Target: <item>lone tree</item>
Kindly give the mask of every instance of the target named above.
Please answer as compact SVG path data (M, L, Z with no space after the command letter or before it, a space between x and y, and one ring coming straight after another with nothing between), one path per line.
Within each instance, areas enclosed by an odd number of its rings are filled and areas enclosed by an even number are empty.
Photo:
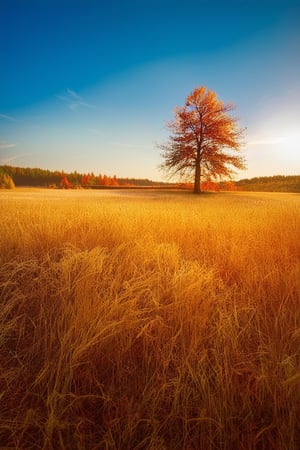
M188 174L194 176L194 193L201 193L201 177L210 178L216 178L220 176L229 177L234 173L230 166L239 169L246 169L244 158L239 153L241 146L241 139L243 135L243 130L238 128L237 119L227 114L234 109L234 104L224 104L213 91L209 90L202 86L195 89L187 98L184 106L175 108L175 119L167 124L171 134L167 143L159 146L163 151L164 162L161 167L172 175L179 174L180 176Z

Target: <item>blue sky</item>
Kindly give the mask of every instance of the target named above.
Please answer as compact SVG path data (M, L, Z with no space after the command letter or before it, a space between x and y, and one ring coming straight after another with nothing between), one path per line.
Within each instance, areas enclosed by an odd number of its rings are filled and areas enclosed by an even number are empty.
M90 172L127 177L164 179L157 167L162 161L156 144L166 141L168 134L164 124L173 117L174 106L183 104L187 95L196 87L203 85L215 91L223 101L235 103L241 127L247 127L244 151L248 164L248 170L237 173L237 178L279 174L300 174L300 1L284 0L236 1L166 0L0 0L0 164L6 164L72 171Z

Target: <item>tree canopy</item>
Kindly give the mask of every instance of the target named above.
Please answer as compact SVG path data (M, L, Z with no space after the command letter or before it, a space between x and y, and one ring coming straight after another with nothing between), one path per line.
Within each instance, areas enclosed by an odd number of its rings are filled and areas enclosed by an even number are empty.
M201 193L201 178L231 177L233 173L232 168L245 169L245 161L240 153L243 130L237 126L237 119L228 113L234 109L234 105L230 103L226 104L219 100L214 92L202 86L195 89L187 98L184 106L175 108L175 119L167 124L171 134L167 143L160 145L164 161L161 167L172 175L176 174L183 175L189 174L194 176L194 193Z

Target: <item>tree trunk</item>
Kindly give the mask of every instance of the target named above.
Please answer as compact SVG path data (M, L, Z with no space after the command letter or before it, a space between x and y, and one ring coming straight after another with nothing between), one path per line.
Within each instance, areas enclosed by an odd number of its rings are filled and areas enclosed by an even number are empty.
M200 184L201 180L201 166L199 158L197 158L195 168L194 188L194 194L200 194L201 192L201 188Z

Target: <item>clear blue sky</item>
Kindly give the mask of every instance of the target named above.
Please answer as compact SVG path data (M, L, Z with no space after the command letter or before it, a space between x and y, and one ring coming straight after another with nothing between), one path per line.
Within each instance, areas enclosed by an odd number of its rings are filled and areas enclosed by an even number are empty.
M240 125L247 128L244 151L248 164L248 170L237 174L237 178L279 174L300 174L300 0L237 0L233 1L193 0L0 0L0 164L80 171L158 180L163 178L157 167L162 161L155 144L165 141L169 135L164 123L172 118L174 107L183 104L187 95L196 87L203 85L215 91L224 102L231 101L236 104L236 115L240 117Z

